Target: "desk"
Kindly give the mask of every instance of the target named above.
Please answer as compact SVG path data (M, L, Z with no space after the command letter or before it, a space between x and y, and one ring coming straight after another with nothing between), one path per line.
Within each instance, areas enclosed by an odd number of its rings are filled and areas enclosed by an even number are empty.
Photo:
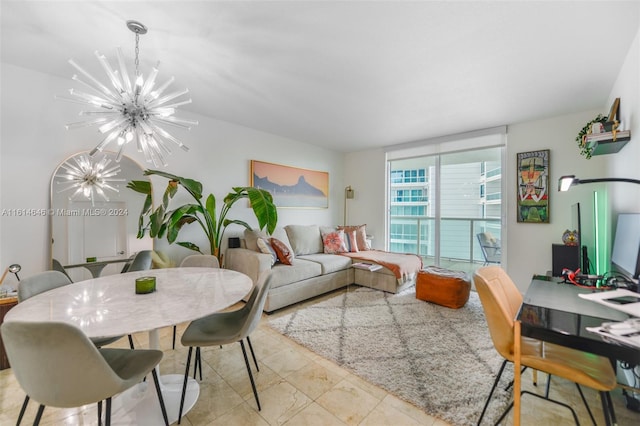
M607 321L622 321L630 317L612 308L578 297L579 293L590 293L594 290L586 289L556 281L549 281L533 280L526 293L517 319L521 321L521 335L530 337L579 350L592 353L610 358L629 362L633 364L640 364L640 352L636 349L605 342L596 334L587 331L586 327L598 326Z
M549 281L534 279L527 290L521 307L516 319L515 336L518 342L520 335L530 337L617 360L627 361L633 364L640 364L640 351L630 347L605 342L596 334L587 331L585 327L598 326L607 321L622 321L630 317L616 310L579 297L579 293L588 293L594 290L579 287L556 280ZM520 364L519 359L514 364L514 424L519 426L520 388ZM516 354L520 353L518 347Z
M66 269L76 268L79 267L83 267L87 269L91 272L93 278L99 277L102 271L106 265L114 263L126 263L132 259L127 258L119 259L102 261L88 262L84 263L67 265L63 266Z
M80 328L89 338L116 336L148 331L150 347L160 349L158 329L197 319L225 308L239 301L251 290L253 284L249 276L230 270L206 268L170 268L111 275L75 283L42 293L19 304L8 312L4 321L61 321L71 323ZM148 391L146 382L115 398L112 409L115 422L121 424L146 424L155 425L163 423L155 392ZM161 376L162 390L170 423L177 421L183 378L182 373ZM149 294L135 294L135 279L143 276L155 276L157 292ZM199 396L199 384L190 378L184 407L191 409Z

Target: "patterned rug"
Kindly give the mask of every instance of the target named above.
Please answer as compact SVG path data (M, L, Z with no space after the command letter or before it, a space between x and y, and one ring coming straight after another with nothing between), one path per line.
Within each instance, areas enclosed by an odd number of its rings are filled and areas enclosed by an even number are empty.
M419 407L428 413L456 425L471 425L476 423L496 374L503 360L495 350L489 335L482 307L477 294L473 291L465 307L455 310L415 299L415 287L394 295L366 288L340 294L332 298L269 321L271 327L320 355L333 361L368 381ZM507 405L510 395L503 390L512 376L512 369L507 367L482 424L494 423Z

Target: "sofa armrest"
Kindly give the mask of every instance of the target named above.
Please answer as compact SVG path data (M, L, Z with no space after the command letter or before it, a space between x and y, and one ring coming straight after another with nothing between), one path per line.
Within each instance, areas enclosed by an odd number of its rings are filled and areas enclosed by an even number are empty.
M272 255L263 253L243 248L231 248L226 250L225 257L225 268L243 273L251 278L254 283L257 282L258 278L262 272L271 270Z

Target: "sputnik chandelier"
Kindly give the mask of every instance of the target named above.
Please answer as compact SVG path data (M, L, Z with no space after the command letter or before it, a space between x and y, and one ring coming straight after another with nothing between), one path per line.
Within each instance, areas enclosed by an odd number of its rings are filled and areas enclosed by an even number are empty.
M147 33L147 28L139 22L129 20L126 25L135 35L135 73L132 81L129 77L122 50L117 47L117 59L119 70L112 68L105 56L96 51L95 55L106 73L112 88L108 87L95 78L72 59L68 61L87 81L76 75L71 78L90 91L86 92L73 89L68 90L72 98L58 97L64 100L101 109L90 111L81 111L79 115L91 117L85 121L67 124L66 129L73 129L97 125L100 133L107 136L88 154L93 156L102 151L111 143L115 141L118 146L116 161L120 161L124 148L129 142L136 141L138 151L143 153L146 162L153 163L156 167L168 165L165 158L171 152L168 142L174 143L187 152L189 148L161 126L166 125L188 130L199 122L193 120L181 119L174 116L177 107L191 103L191 98L178 101L180 97L189 93L188 89L163 95L165 91L174 80L173 76L163 84L156 88L159 63L154 67L145 80L139 69L139 36Z
M62 180L57 182L63 187L57 192L60 193L76 189L69 199L74 199L81 195L91 200L92 206L95 205L95 197L97 193L104 201L110 201L105 192L107 190L119 192L117 186L111 185L120 182L125 182L126 179L114 178L121 170L119 165L114 165L109 167L112 161L106 154L102 154L100 159L96 161L87 154L80 154L74 156L63 163L56 175Z

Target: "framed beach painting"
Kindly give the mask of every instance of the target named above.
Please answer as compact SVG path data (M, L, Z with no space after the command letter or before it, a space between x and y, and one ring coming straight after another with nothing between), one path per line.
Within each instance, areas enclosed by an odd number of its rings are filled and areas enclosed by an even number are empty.
M550 150L541 150L535 151L517 153L517 221L525 223L549 223L550 216L549 201L549 194Z
M279 208L328 208L329 172L311 170L254 160L251 160L251 186L269 191L273 197L275 205Z

